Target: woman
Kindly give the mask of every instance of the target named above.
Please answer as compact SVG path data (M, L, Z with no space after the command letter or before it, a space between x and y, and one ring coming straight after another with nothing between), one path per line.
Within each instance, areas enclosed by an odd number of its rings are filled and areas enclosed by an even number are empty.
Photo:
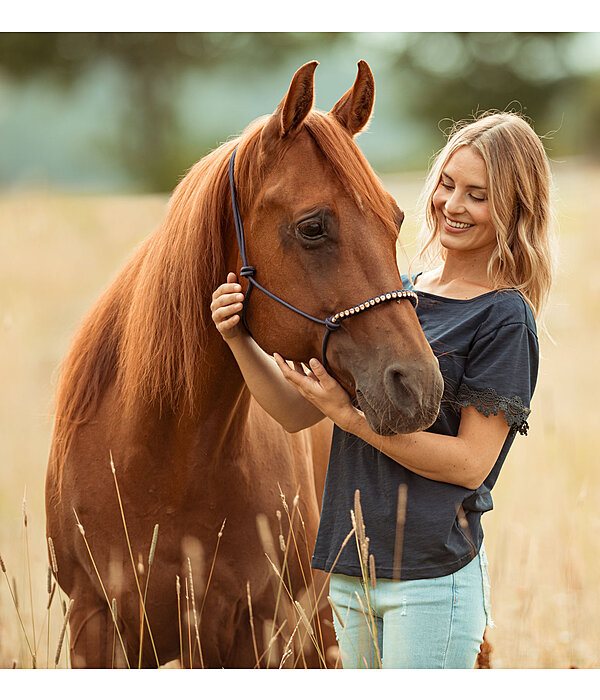
M242 292L232 272L213 297L213 319L234 354L255 398L290 431L307 427L327 415L335 424L320 525L311 566L331 572L330 591L343 668L472 668L490 618L487 568L480 517L493 506L490 492L517 432L526 434L530 402L536 382L539 355L535 318L542 310L551 282L549 166L541 141L525 120L516 114L493 113L457 127L434 162L424 189L423 259L440 259L441 265L411 277L402 275L404 287L418 292L418 318L440 364L445 387L439 418L427 431L404 435L380 436L373 432L341 386L312 358L308 372L296 363L292 369L278 354L274 364L239 327ZM361 510L377 572L375 588L366 585L356 546L341 547L349 530L356 489L360 492Z

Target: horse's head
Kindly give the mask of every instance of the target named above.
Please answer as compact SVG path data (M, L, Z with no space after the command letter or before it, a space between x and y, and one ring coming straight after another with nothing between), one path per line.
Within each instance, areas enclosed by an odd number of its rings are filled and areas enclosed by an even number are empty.
M367 125L374 102L374 80L368 65L361 60L355 83L328 114L313 111L313 77L317 62L308 63L298 70L283 101L251 139L240 139L235 175L244 228L248 264L256 267L256 280L275 295L320 320L402 286L396 263L396 238L404 215L381 184L353 141L353 137ZM402 299L396 302L378 304L359 314L344 319L328 340L327 359L329 370L357 401L372 429L381 434L412 432L429 427L437 416L443 385L437 362L425 338L410 300ZM307 362L310 357L320 357L325 327L300 315L255 289L247 306L247 323L258 344L268 353L277 352L289 359Z

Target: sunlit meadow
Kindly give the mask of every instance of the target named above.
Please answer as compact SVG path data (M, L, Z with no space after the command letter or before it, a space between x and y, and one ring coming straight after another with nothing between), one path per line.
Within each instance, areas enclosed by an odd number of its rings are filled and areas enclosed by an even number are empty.
M555 164L555 204L560 245L559 268L546 322L555 344L542 337L542 363L527 437L518 436L494 492L495 510L483 518L491 574L493 615L496 625L490 632L493 668L591 668L600 666L600 510L599 428L597 352L600 345L600 240L593 215L600 184L600 169L578 162ZM51 402L57 367L81 316L116 273L136 245L158 225L165 211L167 196L75 196L46 192L14 191L0 194L0 550L6 571L0 574L0 668L32 667L28 647L35 635L38 667L54 667L63 618L58 590L55 594L48 619L47 563L43 490L51 426ZM385 177L384 183L407 213L402 235L408 253L398 256L403 270L414 248L416 201L423 177L418 174ZM64 668L68 659L64 648L57 665Z

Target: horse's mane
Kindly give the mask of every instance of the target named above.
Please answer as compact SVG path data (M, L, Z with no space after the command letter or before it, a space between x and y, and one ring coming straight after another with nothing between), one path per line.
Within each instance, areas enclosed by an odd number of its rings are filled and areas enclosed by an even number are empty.
M242 215L248 203L252 202L264 175L257 165L260 161L261 133L266 119L260 119L249 126L242 135L223 144L193 166L174 190L164 222L140 247L93 307L79 328L61 368L55 399L55 423L51 458L60 473L76 429L92 418L107 387L116 380L120 399L126 407L139 400L157 403L173 411L196 410L198 371L204 360L207 327L210 322L209 300L214 289L223 282L226 271L224 243L233 225L229 192L228 161L236 144L236 182ZM313 110L303 124L346 189L360 207L370 209L394 232L390 203L380 182L362 154L335 119ZM283 138L270 150L269 160L281 158L288 146Z

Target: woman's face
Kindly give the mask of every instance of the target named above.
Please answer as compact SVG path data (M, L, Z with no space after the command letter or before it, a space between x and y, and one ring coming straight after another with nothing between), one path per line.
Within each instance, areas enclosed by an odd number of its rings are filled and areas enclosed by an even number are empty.
M487 250L491 252L496 245L496 234L490 218L489 203L487 197L487 177L484 159L472 148L464 145L454 153L444 167L440 181L432 199L439 225L441 245L446 249L458 252L470 252Z

